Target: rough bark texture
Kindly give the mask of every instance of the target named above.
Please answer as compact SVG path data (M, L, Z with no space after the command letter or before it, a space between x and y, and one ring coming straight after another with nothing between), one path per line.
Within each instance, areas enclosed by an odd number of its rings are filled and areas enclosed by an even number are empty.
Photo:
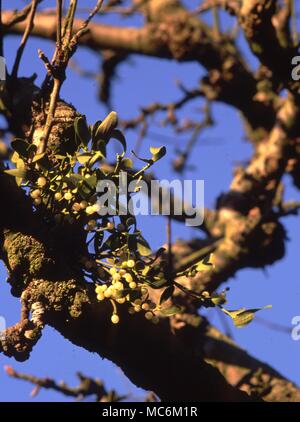
M188 95L178 108L194 97L201 96L210 101L221 101L239 110L245 123L246 136L253 145L254 153L247 166L236 168L229 191L219 197L214 210L207 210L204 231L206 238L174 245L174 257L178 265L205 246L217 243L214 253L215 268L192 279L181 281L196 291L208 290L212 292L242 268L267 266L282 258L285 252L285 230L280 219L288 213L280 195L283 177L287 172L293 174L295 185L299 187L300 128L299 123L299 83L290 79L290 61L297 51L292 42L288 23L291 13L275 0L221 1L236 16L252 51L262 64L256 73L251 71L238 48L234 37L209 26L177 0L152 0L140 9L145 21L143 28L131 28L92 23L80 43L98 53L109 50L122 55L121 61L134 54L180 61L193 61L203 66L207 73L200 83L196 95ZM156 327L140 315L130 316L125 310L121 315L122 323L114 327L110 322L110 304L96 301L93 285L86 282L77 264L80 255L86 251L85 235L79 228L52 230L44 223L38 213L33 213L31 203L10 177L0 172L0 197L5 199L6 206L0 208L0 227L1 257L7 268L13 296L21 297L22 311L20 322L7 330L5 340L0 339L0 351L21 361L28 358L32 349L40 337L44 324L49 324L75 344L116 363L136 385L155 392L164 401L300 401L299 389L266 364L252 358L198 315L199 302L176 295L175 299L185 303L185 314L162 320ZM40 142L49 108L49 97L28 78L9 79L0 96L6 107L2 112L6 118L10 132L18 136L31 137L36 145ZM59 99L47 147L57 146L73 127L74 118L80 115L76 108ZM55 16L41 12L36 15L31 35L54 40L57 28ZM10 10L2 14L2 31L6 36L24 33L27 21ZM137 119L131 126L145 121L152 112L143 110L142 119ZM174 106L153 109L174 112ZM74 29L79 30L83 22L76 19ZM211 2L204 2L209 10Z

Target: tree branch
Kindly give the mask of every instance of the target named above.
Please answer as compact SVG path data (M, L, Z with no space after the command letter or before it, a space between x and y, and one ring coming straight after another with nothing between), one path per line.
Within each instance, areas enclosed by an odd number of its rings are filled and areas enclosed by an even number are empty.
M291 68L292 58L298 55L298 46L293 45L292 41L289 36L288 29L288 25L280 26L278 22L278 15L276 16L277 7L278 3L277 0L245 0L240 10L239 17L239 21L244 31L246 38L253 53L259 58L260 62L271 70L277 84L280 83L297 96L300 92L300 85L299 81L294 81L291 76ZM277 29L275 25L277 22Z
M129 378L137 385L147 390L154 391L162 400L173 401L247 401L251 399L227 384L217 370L213 368L191 352L179 338L170 331L168 320L162 320L158 326L146 320L142 315L130 316L123 306L119 313L123 322L113 327L110 322L111 309L109 302L97 302L94 286L82 280L73 278L57 280L58 274L62 275L60 266L52 271L56 275L55 279L39 278L46 272L43 268L46 256L42 254L37 256L37 248L44 248L38 240L32 241L33 235L29 238L19 234L10 232L6 237L4 244L8 265L11 269L12 275L16 270L21 278L27 277L28 282L22 294L30 310L35 302L41 302L44 308L43 319L46 323L54 327L65 337L77 345L111 360L121 367ZM30 255L22 254L22 263L18 262L15 248L22 244L22 252L25 248ZM32 256L36 257L34 268L28 269L26 262L32 262ZM210 380L211 384L203 383L203 379ZM11 283L16 282L12 276ZM28 280L28 270L31 275ZM193 372L193 379L189 376Z
M113 390L108 391L101 380L88 377L79 372L77 374L80 384L76 387L70 387L64 382L56 383L52 378L43 378L25 374L15 371L12 367L6 366L5 370L8 375L13 378L30 382L35 386L31 394L32 397L37 395L40 389L50 389L68 397L72 397L79 400L93 396L95 396L97 402L118 402L126 399L128 396L120 396Z
M214 39L214 31L183 7L179 1L174 1L166 13L162 13L160 9L153 7L150 18L143 28L119 27L95 23L89 25L89 30L81 39L80 44L96 51L108 49L127 55L138 54L162 58L175 59L179 61L195 61L200 63L209 71L209 75L203 81L208 99L222 101L241 110L252 130L270 129L274 122L274 111L269 105L254 99L257 92L257 82L245 64L241 55L232 38L222 34L220 41ZM37 15L36 22L32 35L48 39L56 39L56 16L41 13ZM24 22L19 22L12 27L7 25L11 20L12 12L3 12L4 33L17 34L24 30ZM82 20L74 20L74 30L78 30L82 24ZM236 95L237 91L241 95Z
M212 238L220 238L214 253L215 269L198 274L191 282L192 290L206 289L214 292L221 283L234 275L237 270L248 266L253 267L262 267L272 263L284 255L284 249L285 231L279 222L275 212L277 190L290 158L291 146L299 130L299 109L293 98L288 97L284 102L277 116L277 123L266 140L257 144L255 154L246 169L241 168L237 169L232 183L229 192L221 196L218 201L216 214L208 229Z

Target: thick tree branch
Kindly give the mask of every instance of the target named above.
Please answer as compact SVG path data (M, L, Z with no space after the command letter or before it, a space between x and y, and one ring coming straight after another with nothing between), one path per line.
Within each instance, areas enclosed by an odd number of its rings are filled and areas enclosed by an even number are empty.
M96 401L101 402L118 402L127 399L127 396L120 396L113 390L107 390L103 382L99 378L94 379L90 377L86 376L79 372L76 374L79 380L79 385L75 387L71 387L64 382L57 383L52 379L47 377L43 378L25 374L15 371L11 366L6 366L5 370L8 375L13 378L30 382L35 386L31 394L32 397L37 395L41 389L50 389L66 396L75 398L76 400L80 400L94 396Z
M2 207L0 214L0 240L3 251L1 256L7 267L13 295L22 297L23 309L20 322L6 331L0 346L1 351L20 360L27 358L46 322L75 344L109 359L118 364L135 384L156 393L162 400L183 401L244 401L284 397L283 388L291 388L293 398L298 397L296 388L264 365L262 385L254 386L253 379L260 382L261 373L257 375L257 368L263 365L234 350L242 368L237 368L225 352L227 346L231 351L235 347L223 338L219 348L225 353L223 361L213 345L221 338L208 329L201 337L189 319L195 317L195 302L185 300L186 320L161 318L157 327L140 314L130 315L124 305L120 310L121 323L113 326L110 321L111 310L109 301L99 302L96 297L93 284L87 283L77 262L86 251L85 235L76 231L76 227L53 230L35 214L27 200L11 179L0 173L0 195L10 207ZM293 154L294 140L299 132L299 108L294 98L277 99L276 107L280 106L276 116L274 105L254 98L258 95L257 80L248 69L231 38L220 33L216 40L215 33L191 13L184 9L177 0L162 2L153 0L144 12L146 21L144 28L123 28L94 24L82 40L83 44L97 51L108 48L124 54L138 54L186 61L195 60L207 68L209 74L202 82L201 90L209 100L221 100L240 109L254 130L258 129L260 142L255 144L255 154L246 168L237 170L229 192L219 198L216 212L208 212L211 218L204 227L212 240L220 239L216 246L215 257L216 268L191 280L194 290L214 290L231 275L244 266L263 266L283 256L285 232L273 207L278 206L277 195L281 179ZM49 101L30 81L25 80L8 81L4 97L10 129L15 133L23 134L35 144L39 143L45 127L45 117L49 111ZM48 149L60 143L62 138L73 129L74 118L79 115L73 107L58 99L49 133ZM37 14L34 35L53 40L57 31L53 15ZM12 28L7 26L13 17L8 11L2 16L8 33L19 33L24 30L24 21L17 22ZM280 395L269 389L272 382L281 388ZM207 359L223 371L225 378L208 363ZM82 21L75 21L75 31L82 29ZM236 372L235 376L228 375L224 367ZM241 391L240 387L255 395L250 397ZM263 62L273 70L273 63ZM15 207L17 197L20 201L20 207ZM284 82L285 75L278 75Z
M82 238L77 239L79 245L75 246L76 232L73 226L71 232L61 229L54 231L41 222L37 214L32 214L22 193L8 176L1 174L0 179L0 194L6 197L7 204L14 204L13 209L18 209L12 213L11 208L2 207L0 222L3 253L2 257L7 267L13 295L22 297L23 304L29 312L33 313L39 303L43 311L43 322L52 326L75 344L109 359L118 364L135 384L156 393L162 400L182 401L248 401L249 397L228 384L218 371L193 354L170 330L168 319L163 319L157 327L139 314L131 316L123 306L120 313L122 323L114 327L109 320L112 312L110 302L97 302L94 285L86 282L76 265L84 251L85 244ZM10 346L8 350L3 346L1 350L21 360L29 356L30 348L22 330L14 344L14 336L7 332ZM73 115L74 109L61 101L58 109L63 108L65 113ZM36 132L40 131L40 120L34 120L33 140ZM19 208L15 207L15 193L23 196ZM59 135L53 126L53 140L59 141ZM14 219L17 219L16 225L20 231L14 230ZM22 212L23 202L26 213ZM61 127L66 130L65 126L60 122Z
M163 400L179 401L183 400L210 401L247 401L249 398L227 384L217 370L213 368L191 352L171 331L167 320L162 320L159 325L155 326L140 315L132 316L125 310L121 310L122 323L117 326L112 326L110 322L111 311L109 302L98 302L94 291L94 287L83 280L73 278L57 280L57 274L63 275L60 266L55 271L56 279L39 278L46 271L43 267L47 260L44 249L40 241L21 234L6 233L4 247L6 254L6 262L11 271L12 275L17 271L19 277L28 280L21 296L30 310L36 302L43 304L43 321L55 328L75 344L109 359L118 364L135 384L147 390L153 391ZM22 243L22 254L17 250ZM16 283L15 279L11 276L11 283Z
M289 381L267 364L251 356L244 350L239 347L229 338L212 326L207 325L201 334L202 338L199 341L202 345L206 359L218 368L230 384L238 387L245 391L258 395L266 401L275 402L300 402L300 391L298 387Z
M218 210L209 229L211 237L222 238L214 252L215 268L207 272L201 273L191 281L194 290L203 288L213 291L222 283L234 274L239 269L247 266L254 267L261 267L272 263L284 255L284 248L285 232L274 211L276 204L276 197L279 184L289 161L293 143L290 139L297 139L297 134L299 130L299 109L293 98L288 97L277 114L277 123L266 140L257 144L254 156L247 167L237 169L229 192L220 196L217 206Z
M234 42L230 37L223 35L219 41L214 38L214 31L181 5L179 1L174 1L167 11L161 11L161 5L151 11L151 17L143 28L117 27L95 23L90 24L88 33L82 37L81 44L96 51L106 49L114 50L123 54L137 54L172 59L180 61L197 61L209 71L208 77L203 80L203 86L208 99L222 101L241 110L252 129L270 129L274 122L274 116L273 109L266 103L254 100L257 92L257 82L245 64ZM41 13L36 16L36 23L32 35L48 39L56 39L56 21L55 16ZM24 31L24 22L19 22L12 27L5 27L5 23L11 22L12 12L6 11L3 14L4 32L19 34ZM75 32L81 26L82 21L77 20L73 23ZM236 95L237 91L241 95Z
M278 4L278 0L244 0L239 13L239 20L252 51L259 59L261 63L269 68L273 72L273 76L277 84L281 84L297 96L300 92L300 86L299 81L294 81L291 76L292 68L292 58L298 55L298 46L294 46L289 38L288 25L285 25L283 29L280 25L280 19L276 13Z

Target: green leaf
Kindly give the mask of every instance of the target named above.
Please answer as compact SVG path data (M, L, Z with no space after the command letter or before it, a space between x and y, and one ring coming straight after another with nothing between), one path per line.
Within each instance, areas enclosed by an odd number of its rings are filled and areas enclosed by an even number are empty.
M14 177L23 179L26 178L26 169L18 168L14 169L4 170L4 174L5 173L9 175Z
M83 180L83 177L81 175L77 174L73 173L75 174L70 174L70 175L63 178L63 182L64 180L68 185L68 186L72 188L77 187L78 183ZM71 183L71 187L70 185Z
M126 296L130 293L130 289L125 289L117 291L114 293L114 297L117 299L118 299L122 298Z
M26 141L22 139L15 139L15 140L11 142L11 147L22 157L28 158L29 154L29 150L30 144Z
M127 227L136 226L136 221L135 217L131 216L133 217L126 218L126 219L125 223Z
M96 232L94 239L94 249L96 253L97 253L99 249L101 246L104 236L104 232L98 232L100 231Z
M46 153L39 153L41 154L37 154L33 157L32 162L33 163L40 161L43 157L44 159L44 157Z
M94 174L89 177L84 179L83 182L84 183L86 183L89 187L91 189L95 189L97 184L97 179L96 174L95 176Z
M160 303L160 305L166 301L171 298L174 292L175 287L173 286L168 286L164 291L160 297L159 305Z
M94 144L98 139L96 138L96 134L98 129L102 122L103 121L97 121L92 127L91 125L90 131L91 129L91 133L93 144L94 146Z
M90 159L92 158L93 154L89 152L85 152L83 153L77 154L77 158L78 162L82 165L84 165L89 162Z
M211 297L211 300L215 306L220 306L226 303L227 302L226 295L223 293L219 293L221 294L215 294L215 295Z
M98 126L95 132L94 136L95 140L101 139L108 140L110 137L112 132L116 127L118 123L118 117L116 112L112 111Z
M106 148L107 145L105 141L101 139L99 140L98 140L95 148L94 149L98 151L102 154L103 157L106 157L107 153Z
M37 146L33 144L29 144L28 150L27 151L28 157L33 157L37 150Z
M173 305L169 307L161 310L160 312L164 315L167 316L171 316L182 312L183 310L183 308L181 306Z
M166 153L166 149L163 145L162 147L150 147L150 151L153 155L152 157L152 161L155 162L162 158Z
M133 163L131 159L126 157L126 159L125 157L122 161L122 165L127 168L132 169L133 167Z
M157 250L153 259L150 259L150 262L153 264L157 259L163 255L166 250L166 249L162 247Z
M92 167L96 162L101 160L104 157L101 151L97 151L92 157L89 163L89 167Z
M91 197L91 195L93 195L95 191L90 185L89 182L88 184L84 178L77 186L78 192L84 199L87 199Z
M196 271L200 272L201 271L207 271L211 269L212 269L213 265L211 261L212 255L213 254L209 254L199 262L196 265Z
M241 328L250 323L254 318L255 312L257 311L252 311L248 310L250 311L244 311L237 315L233 319L234 324L237 328Z
M120 142L123 148L124 152L126 152L127 146L126 140L123 134L120 130L114 129L111 134L111 138L115 139Z
M109 250L113 251L117 249L121 246L121 242L118 234L117 233L113 233L108 237L104 243L101 248L101 252L103 250L111 249Z
M223 309L224 312L232 318L234 324L237 328L241 328L249 324L253 320L256 313L257 312L261 310L270 308L272 307L271 305L267 305L267 306L260 308L250 309L248 310L244 308L242 308L238 310L233 310L229 311Z
M146 279L145 282L150 285L153 289L160 289L168 285L168 281L164 278L159 278L161 279L153 280Z
M86 146L88 143L91 137L90 131L85 118L81 116L75 119L74 124L75 136L77 145L81 145Z
M132 149L131 153L137 158L141 161L146 163L149 164L153 164L153 160L151 159L146 159L139 157Z
M12 154L11 161L13 164L16 164L18 160L20 157L18 153L16 152L15 152Z
M137 249L141 256L148 256L150 255L152 251L147 241L141 236L139 236L137 240Z

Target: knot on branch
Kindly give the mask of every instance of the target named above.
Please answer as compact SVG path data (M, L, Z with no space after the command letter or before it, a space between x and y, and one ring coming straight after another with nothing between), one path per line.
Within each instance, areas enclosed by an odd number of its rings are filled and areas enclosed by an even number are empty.
M220 212L221 225L213 230L222 230L223 223L224 239L215 255L217 259L224 260L231 259L235 262L239 262L241 268L246 267L264 267L272 264L283 257L285 253L285 249L286 231L275 215L263 218L261 216L259 208L253 208L246 217L237 214L235 210L223 209Z
M7 266L10 274L8 281L12 288L12 294L15 296L20 296L22 292L31 279L41 276L44 272L48 272L53 264L53 260L47 256L43 244L38 241L33 237L28 235L24 235L20 233L16 233L6 232L5 237L4 246L6 253Z
M274 15L276 11L276 1L272 0L248 0L244 1L239 14L241 24L247 36L251 38L256 35L256 30L262 26L265 22L269 22Z
M57 102L50 135L47 144L48 150L53 150L62 144L64 139L74 139L74 122L75 118L80 116L80 115L73 106L61 100ZM42 101L33 103L32 111L33 125L35 129L33 133L33 144L37 146L39 145L44 134L44 128L49 110L50 102L43 103ZM65 143L64 147L66 152L73 153L74 145ZM29 131L26 135L29 137Z
M158 45L161 44L165 45L175 59L180 61L186 59L191 56L193 52L200 48L204 48L206 34L199 25L195 25L188 13L181 12L180 14L171 15L166 17L165 20L157 25L153 25L154 35L155 40Z
M4 332L0 333L0 349L5 355L9 357L14 357L18 361L24 361L28 359L31 351L41 336L41 327L36 326L33 321L27 320L29 319L25 319L11 327L7 328Z

